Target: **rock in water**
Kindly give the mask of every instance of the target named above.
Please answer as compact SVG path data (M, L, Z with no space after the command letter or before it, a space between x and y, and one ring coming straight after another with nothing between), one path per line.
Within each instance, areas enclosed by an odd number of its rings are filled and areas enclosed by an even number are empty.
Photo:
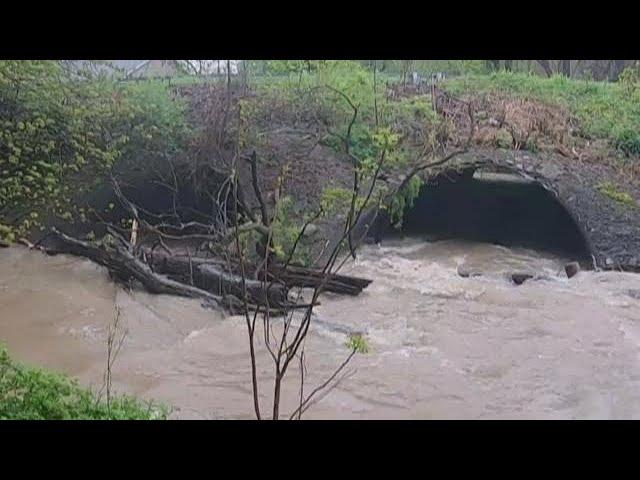
M459 265L457 269L457 272L459 276L464 278L475 277L481 276L481 273L471 271L467 266L463 265Z
M626 294L632 298L639 300L640 300L640 290L636 289L630 289L626 291Z
M571 278L577 274L580 270L580 266L578 262L571 262L567 264L566 264L564 268L568 278Z
M522 284L527 280L534 278L534 275L529 273L512 273L511 276L512 281L517 285L521 285Z

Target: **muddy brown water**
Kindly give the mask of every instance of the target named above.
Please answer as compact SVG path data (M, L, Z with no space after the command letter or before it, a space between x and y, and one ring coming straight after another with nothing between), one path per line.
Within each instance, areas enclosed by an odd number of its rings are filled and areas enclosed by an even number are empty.
M348 353L345 343L349 332L361 331L365 334L372 351L354 358L346 377L307 412L306 419L493 419L640 418L640 275L614 272L582 272L568 281L561 270L565 259L534 251L452 240L429 243L414 238L363 247L357 260L346 265L344 272L376 279L362 295L355 297L323 296L306 346L308 391L331 374ZM174 406L173 418L202 419L253 419L246 325L243 319L202 308L199 301L123 290L114 286L103 269L88 261L65 256L50 257L20 248L0 249L0 337L17 359L76 376L84 385L100 389L106 360L106 331L118 305L128 334L114 368L114 389ZM263 409L269 410L270 365L263 346L259 353ZM298 366L294 366L284 392L283 412L289 412L298 394ZM505 276L506 272L532 269L546 276L516 287ZM455 273L459 264L484 273L482 277L462 278Z

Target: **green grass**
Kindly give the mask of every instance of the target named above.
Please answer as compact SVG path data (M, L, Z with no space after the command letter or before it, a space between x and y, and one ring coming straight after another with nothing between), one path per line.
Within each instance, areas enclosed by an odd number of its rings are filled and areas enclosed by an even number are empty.
M168 412L167 407L148 405L132 397L120 396L113 398L108 407L106 401L100 400L90 391L79 386L76 381L66 376L23 365L13 360L4 347L0 344L0 420L12 419L17 420L143 420L166 419Z
M490 92L503 92L564 106L578 119L580 126L580 134L589 139L607 139L611 145L626 154L640 155L640 93L631 91L616 83L597 82L582 80L573 80L558 76L549 78L519 73L499 72L488 75L472 75L455 78L446 82L446 88L455 94Z
M598 191L617 202L622 203L629 206L636 206L636 203L632 196L628 193L619 189L617 186L610 182L606 182L601 184L597 186Z

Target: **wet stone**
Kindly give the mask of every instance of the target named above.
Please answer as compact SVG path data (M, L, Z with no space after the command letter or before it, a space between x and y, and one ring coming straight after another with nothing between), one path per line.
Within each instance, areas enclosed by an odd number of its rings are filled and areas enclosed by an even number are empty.
M564 268L567 276L569 278L571 278L577 274L580 270L580 266L578 262L571 262L567 264L566 264Z
M635 299L640 300L640 290L636 289L630 289L626 291L626 294L630 297Z
M526 281L530 279L534 278L534 275L530 273L518 272L511 274L511 279L516 285L520 285L524 283Z
M483 275L479 272L473 271L469 269L470 268L464 265L459 265L457 269L457 272L460 277L466 278L473 277L477 277Z

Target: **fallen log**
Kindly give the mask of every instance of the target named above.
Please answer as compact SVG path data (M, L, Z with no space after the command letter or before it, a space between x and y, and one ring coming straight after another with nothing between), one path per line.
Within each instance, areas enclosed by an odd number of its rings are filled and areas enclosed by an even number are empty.
M213 301L220 305L239 307L245 291L247 295L247 302L252 307L268 306L275 309L296 308L288 300L288 290L285 285L273 282L267 283L246 278L243 286L242 278L222 271L219 266L223 262L203 258L173 257L166 255L150 256L151 264L147 264L134 257L129 251L118 247L103 247L70 237L54 229L51 234L41 241L40 245L47 254L69 254L87 258L107 268L112 276L125 283L132 279L139 281L148 292L160 294L170 294L195 298L201 298Z
M567 264L566 264L564 268L567 276L567 278L571 278L575 276L576 274L580 272L580 264L577 262L571 262Z
M154 271L174 276L187 283L193 281L195 285L215 293L220 291L215 283L220 281L215 277L229 268L228 262L218 258L189 257L184 255L169 255L159 252L148 252L147 259ZM284 293L293 287L314 288L321 285L325 278L325 274L316 269L290 265L285 269L280 265L271 265L267 278L271 285L268 296L270 305L276 305L281 302L284 297ZM372 282L372 280L336 274L328 275L328 277L322 290L340 294L357 295ZM248 292L251 298L264 300L263 274L257 274L258 280L247 280ZM237 274L228 276L226 284L236 296L241 295L241 277ZM212 275L212 278L197 279L197 275L203 273ZM232 265L237 271L238 266Z
M277 308L292 306L288 301L288 289L284 284L273 282L265 282L256 280L246 279L243 282L242 278L222 271L212 265L202 265L198 267L196 275L194 276L195 284L210 291L214 291L230 293L241 298L245 291L251 302L260 305L266 305Z
M225 267L226 263L223 259L217 258L197 256L192 256L181 254L168 254L162 251L154 251L146 248L141 251L144 260L151 268L154 272L182 276L188 280L193 271L193 269L202 265L212 265L221 268Z
M310 288L314 288L322 286L322 291L326 291L340 294L357 295L372 282L372 280L363 278L334 274L327 275L321 271L305 267L288 265L285 269L283 266L272 265L269 270L269 277L276 279L282 282L289 288L295 287Z
M87 258L107 268L112 275L121 280L125 281L132 279L139 281L149 292L159 294L169 294L194 298L200 298L212 301L220 305L226 304L223 297L193 286L187 285L164 276L153 272L148 265L138 260L126 250L116 247L103 247L70 237L54 229L51 233L41 240L38 245L49 255L62 254L68 254Z
M49 255L68 254L87 258L107 268L112 277L125 284L135 279L150 293L177 295L204 299L234 310L242 310L243 303L240 299L246 294L247 303L251 309L271 308L274 312L294 308L305 308L307 305L298 305L289 301L288 290L294 286L312 288L323 286L321 290L344 294L357 295L370 284L371 280L334 274L328 276L317 270L296 266L286 267L273 265L266 280L263 275L257 280L238 275L229 270L229 265L221 259L165 254L142 250L142 261L131 253L124 242L107 245L100 245L70 237L54 229L51 233L42 239L37 246Z
M291 306L288 301L288 288L282 283L258 281L246 278L243 287L242 277L225 271L225 263L221 260L198 257L176 256L171 256L164 254L148 255L147 259L153 271L160 274L165 274L169 277L183 283L191 284L199 288L222 296L230 294L241 299L246 291L248 302L258 305L268 305L275 308L280 308Z

